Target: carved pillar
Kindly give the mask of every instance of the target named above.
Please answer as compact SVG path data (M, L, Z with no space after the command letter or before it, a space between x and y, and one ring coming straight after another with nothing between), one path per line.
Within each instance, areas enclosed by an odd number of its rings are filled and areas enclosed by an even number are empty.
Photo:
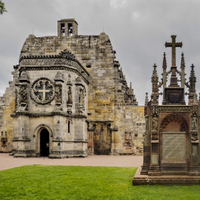
M83 85L80 77L77 77L76 80L76 84L75 82L76 87L75 92L76 90L76 113L80 115L83 115L85 110L85 102L86 90L84 85Z
M67 84L67 92L68 90L67 94L68 92L67 106L67 113L71 115L72 113L73 98L72 97L72 86L71 77L69 73Z
M165 94L165 90L167 81L167 71L166 73L167 65L166 59L166 55L164 52L163 63L163 105L166 104Z
M57 72L57 73L54 80L55 82L55 99L56 109L62 110L62 106L61 108L62 104L62 83L64 82L63 78L63 74L61 72Z
M152 108L151 125L151 154L150 159L151 157L150 164L148 175L160 175L161 173L160 174L159 157L159 138L158 121L158 107L157 105L153 105Z
M27 84L21 84L19 87L19 107L20 111L27 111L28 109L28 97L27 88Z
M18 97L19 98L15 97L17 98L16 101L16 103L18 98L18 106L15 107L18 108L18 111L28 111L28 103L29 85L30 83L29 78L26 72L27 71L22 71L20 76L19 79L15 85L18 87L18 96L16 92L16 94Z
M150 127L151 127L149 122L150 120L150 116L145 116L145 126L146 124L145 129L144 137L143 150L143 163L141 173L141 175L148 175L149 168L150 164L151 144L151 140Z
M55 85L55 96L56 106L60 107L62 104L62 85L57 83Z
M194 65L192 63L191 69L189 81L190 82L189 91L189 104L192 104L194 93L195 95L196 89L196 78L194 69Z
M85 109L85 95L84 88L80 88L79 93L79 98L78 111L79 113L83 113L83 112Z
M198 109L198 104L196 98L196 94L194 94L193 101L193 103L191 107L190 125L190 129L191 145L191 154L189 170L189 175L198 175L200 174L199 169L199 145L198 128L198 119L197 115Z

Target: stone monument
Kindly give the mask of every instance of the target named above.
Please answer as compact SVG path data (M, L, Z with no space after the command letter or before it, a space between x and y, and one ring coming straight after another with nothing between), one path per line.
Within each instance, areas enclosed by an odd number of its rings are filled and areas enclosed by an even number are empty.
M200 179L199 160L200 155L199 146L199 102L197 98L195 86L196 80L193 64L191 67L191 71L188 83L185 77L185 64L184 55L182 52L180 70L177 69L176 62L176 47L183 47L181 42L176 43L176 36L172 34L172 43L165 42L165 47L172 47L172 64L170 70L167 70L166 56L164 52L162 78L160 82L158 77L156 68L157 67L155 63L152 78L152 92L150 101L148 101L148 96L146 93L145 108L146 130L145 134L144 147L143 164L141 169L140 176L136 175L133 179L133 184L198 184ZM159 95L163 95L162 105L159 105L158 101ZM167 78L171 74L170 84L167 87ZM188 95L188 106L185 102L185 95ZM185 94L185 87L188 87L189 92ZM158 92L162 85L163 91L162 93ZM177 74L180 78L180 84L178 84Z

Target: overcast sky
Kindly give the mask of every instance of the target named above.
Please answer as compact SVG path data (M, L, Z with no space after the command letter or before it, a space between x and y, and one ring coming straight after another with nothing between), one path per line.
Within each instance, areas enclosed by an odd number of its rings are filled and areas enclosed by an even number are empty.
M183 42L183 48L177 48L177 67L180 68L180 56L183 51L185 56L187 79L188 80L191 64L194 64L197 78L197 93L200 92L200 0L31 0L3 0L3 1L8 12L0 16L0 96L4 93L6 87L8 87L8 82L12 80L11 72L13 71L13 65L18 64L19 56L22 46L29 34L33 34L39 37L52 35L57 35L57 21L66 18L75 18L79 25L78 28L79 35L98 35L104 31L110 38L114 50L116 50L116 60L119 61L128 83L132 82L136 97L140 105L144 105L145 92L151 93L151 78L154 62L158 67L158 75L161 80L163 53L166 52L168 68L169 71L171 65L171 48L165 48L165 42L171 42L171 35L177 35L176 42Z

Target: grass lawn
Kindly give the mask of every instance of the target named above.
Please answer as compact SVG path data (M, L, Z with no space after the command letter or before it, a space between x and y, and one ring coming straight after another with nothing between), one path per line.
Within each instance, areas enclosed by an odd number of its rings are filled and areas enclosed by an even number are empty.
M138 199L145 200L168 199L172 200L174 199L181 200L185 199L198 200L200 199L200 186L136 186L132 186L132 178L137 168L121 167L92 167L70 166L49 166L33 165L31 166L25 166L7 170L0 171L0 200L9 199L17 200L18 199L37 199L41 200L48 199L75 199L79 200L84 199L121 199L119 200Z

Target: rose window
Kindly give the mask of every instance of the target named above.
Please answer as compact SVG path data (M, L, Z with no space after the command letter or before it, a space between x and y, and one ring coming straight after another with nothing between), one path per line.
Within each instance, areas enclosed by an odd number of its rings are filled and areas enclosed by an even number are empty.
M45 78L41 78L37 80L33 83L32 87L31 96L34 101L40 104L46 104L52 101L54 97L54 86L53 84L49 79Z

